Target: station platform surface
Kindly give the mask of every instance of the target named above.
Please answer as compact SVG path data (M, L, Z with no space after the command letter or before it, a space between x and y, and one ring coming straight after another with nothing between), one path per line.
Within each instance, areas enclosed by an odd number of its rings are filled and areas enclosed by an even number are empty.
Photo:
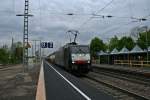
M113 97L103 92L98 89L95 88L87 83L86 83L80 78L73 75L58 67L54 65L51 65L45 61L46 62L43 62L45 84L45 88L46 100L116 100Z

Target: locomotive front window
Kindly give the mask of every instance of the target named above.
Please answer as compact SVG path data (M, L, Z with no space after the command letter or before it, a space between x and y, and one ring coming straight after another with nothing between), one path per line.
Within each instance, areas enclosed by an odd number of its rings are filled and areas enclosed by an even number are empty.
M75 54L79 53L83 53L85 54L89 53L89 47L87 46L74 46L72 47L71 48L71 52L73 53L77 53Z

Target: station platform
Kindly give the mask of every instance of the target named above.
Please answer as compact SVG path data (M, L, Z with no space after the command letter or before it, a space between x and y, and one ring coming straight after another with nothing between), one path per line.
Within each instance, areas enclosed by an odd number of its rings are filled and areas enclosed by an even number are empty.
M43 67L43 76L44 76L42 80L41 81L44 79L44 82L40 82L42 83L41 85L44 85L44 87L43 90L45 94L42 94L43 98L43 100L115 100L112 95L107 94L102 91L99 90L92 86L87 83L86 83L80 78L73 75L69 73L57 66L49 64L48 62L44 61L43 62L43 66L40 67ZM40 87L38 91L38 87L37 89L37 93L39 91L43 91L41 89L42 86L37 86ZM36 100L40 100L38 96L38 94L40 94L40 92L37 94Z

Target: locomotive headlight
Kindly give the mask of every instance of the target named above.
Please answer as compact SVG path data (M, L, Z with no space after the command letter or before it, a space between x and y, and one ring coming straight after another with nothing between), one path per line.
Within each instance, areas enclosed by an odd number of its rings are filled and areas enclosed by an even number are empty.
M72 61L73 64L76 62Z
M88 60L88 63L90 63L90 60Z

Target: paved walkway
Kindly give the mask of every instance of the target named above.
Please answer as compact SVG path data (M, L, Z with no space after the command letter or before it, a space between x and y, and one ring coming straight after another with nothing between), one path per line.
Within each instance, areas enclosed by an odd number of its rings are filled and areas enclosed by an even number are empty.
M2 66L2 69L0 69L0 77L1 75L0 80L0 100L35 100L36 85L38 83L36 82L38 78L38 66L35 66L35 68L30 70L28 71L30 72L22 73L23 71L23 69L22 65L11 65L7 66Z

